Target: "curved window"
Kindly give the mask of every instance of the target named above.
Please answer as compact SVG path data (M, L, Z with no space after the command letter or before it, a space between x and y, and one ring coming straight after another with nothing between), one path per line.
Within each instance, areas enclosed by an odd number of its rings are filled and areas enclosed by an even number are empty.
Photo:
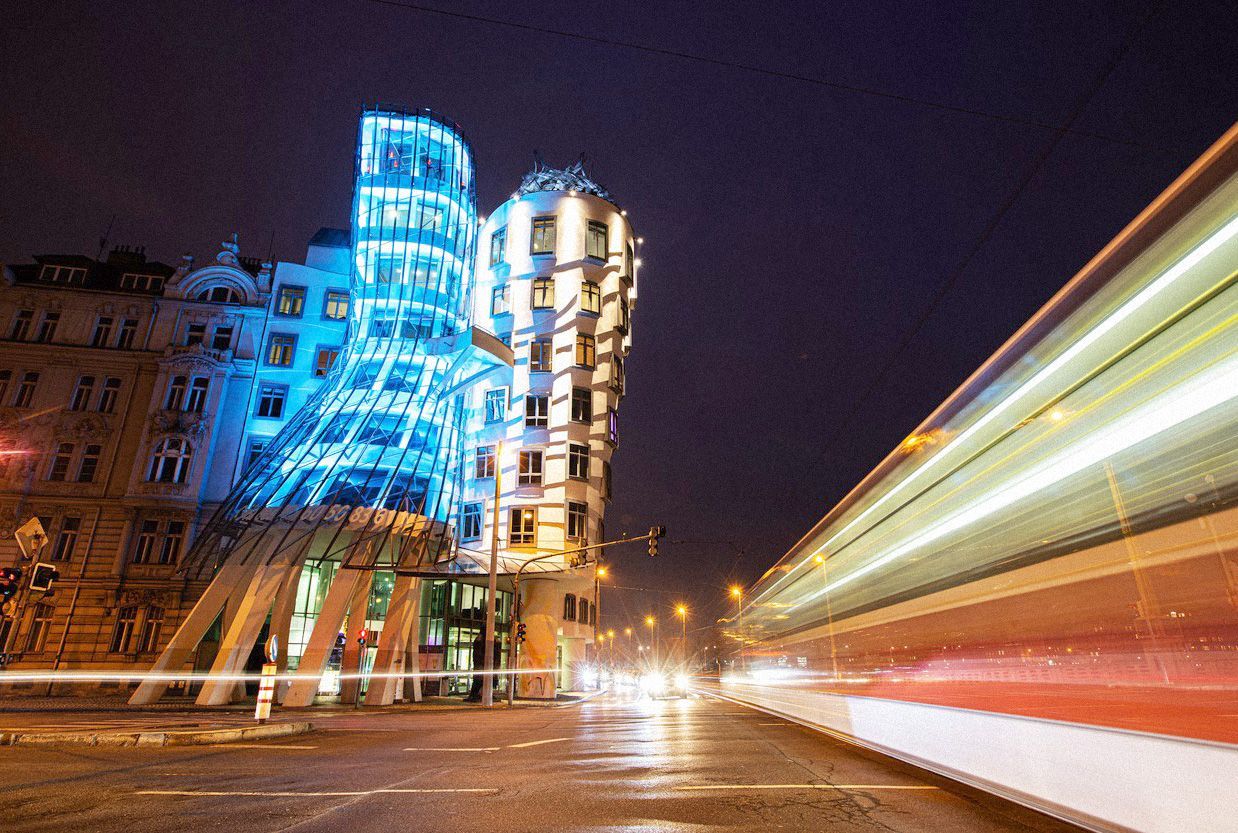
M565 621L575 621L577 608L577 597L573 594L566 594L564 598L564 608L563 617Z
M153 456L148 478L152 482L175 483L186 483L193 454L192 446L186 441L178 438L167 438L158 445Z
M221 303L241 303L243 299L240 293L234 289L226 286L219 285L202 289L197 296L196 300L201 301Z

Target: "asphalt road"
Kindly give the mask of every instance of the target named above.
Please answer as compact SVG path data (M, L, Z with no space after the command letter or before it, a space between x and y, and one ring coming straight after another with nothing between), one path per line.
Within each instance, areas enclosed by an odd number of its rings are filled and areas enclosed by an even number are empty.
M391 711L333 716L315 733L262 744L172 748L10 747L0 749L1 827L7 833L42 831L150 833L184 830L269 831L540 831L702 831L718 829L764 831L1073 831L1077 828L767 715L711 699L648 701L609 695L576 706L505 711Z

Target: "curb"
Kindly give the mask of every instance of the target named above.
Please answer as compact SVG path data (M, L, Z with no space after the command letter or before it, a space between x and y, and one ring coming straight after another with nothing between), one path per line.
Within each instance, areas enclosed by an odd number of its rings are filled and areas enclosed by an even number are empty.
M285 737L310 732L313 727L309 721L299 721L239 727L201 730L138 731L130 732L26 732L18 730L0 730L0 746L13 745L40 745L63 744L94 746L147 747L181 746L230 743L244 741Z

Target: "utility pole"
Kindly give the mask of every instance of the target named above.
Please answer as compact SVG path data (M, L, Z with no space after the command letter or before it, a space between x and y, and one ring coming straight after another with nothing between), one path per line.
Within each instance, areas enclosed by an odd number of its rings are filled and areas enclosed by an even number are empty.
M489 562L487 604L485 630L484 663L481 698L483 707L493 707L493 693L494 677L492 673L496 658L494 648L494 642L496 634L496 609L501 483L502 443L496 445L494 465L494 491L492 513L491 553Z

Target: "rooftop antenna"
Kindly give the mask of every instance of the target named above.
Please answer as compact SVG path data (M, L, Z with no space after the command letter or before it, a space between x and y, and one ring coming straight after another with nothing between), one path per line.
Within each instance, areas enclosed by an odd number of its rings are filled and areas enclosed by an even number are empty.
M103 236L99 238L99 248L96 257L96 261L101 261L106 250L112 229L117 215L113 212L106 231Z
M274 261L274 249L275 233L272 228L270 235L269 252L267 260L268 262L273 263Z

